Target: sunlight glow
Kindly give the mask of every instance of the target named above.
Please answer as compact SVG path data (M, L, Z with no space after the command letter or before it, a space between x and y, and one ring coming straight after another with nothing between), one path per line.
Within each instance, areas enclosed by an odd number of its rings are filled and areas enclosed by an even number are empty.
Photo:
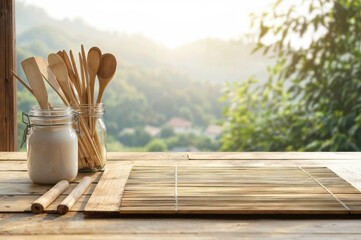
M44 9L48 12L51 17L58 19L69 18L69 19L80 18L99 29L129 34L141 34L169 47L175 47L200 39L208 37L226 39L236 39L248 31L250 23L248 15L252 12L259 13L269 4L274 0L254 0L250 1L238 0L170 0L124 0L120 1L110 0L64 0L60 1L38 0L21 0L25 3L35 5Z

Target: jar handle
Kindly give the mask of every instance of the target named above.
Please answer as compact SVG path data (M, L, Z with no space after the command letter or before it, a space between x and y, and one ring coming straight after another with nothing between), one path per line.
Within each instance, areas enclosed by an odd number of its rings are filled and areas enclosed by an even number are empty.
M23 112L22 115L22 121L25 125L26 123L26 128L24 130L22 140L20 147L21 149L22 147L26 141L27 137L28 133L29 134L31 127L29 116L27 113ZM27 121L25 120L26 118L27 120Z
M76 133L80 134L82 137L82 134L80 128L79 113L74 113L75 121L76 119L77 129L75 129Z

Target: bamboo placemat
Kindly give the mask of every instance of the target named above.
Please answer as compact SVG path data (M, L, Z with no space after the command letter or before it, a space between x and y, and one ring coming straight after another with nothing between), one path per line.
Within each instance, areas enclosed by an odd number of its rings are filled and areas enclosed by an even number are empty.
M359 214L361 209L361 193L350 184L326 167L245 167L223 166L138 166L126 168L119 166L120 169L114 168L105 171L87 204L84 210L85 215L106 215L110 213L125 214L257 214Z

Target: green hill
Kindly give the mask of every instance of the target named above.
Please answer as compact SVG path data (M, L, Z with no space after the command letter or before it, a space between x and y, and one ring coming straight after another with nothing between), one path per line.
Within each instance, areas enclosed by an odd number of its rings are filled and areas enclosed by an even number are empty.
M48 16L43 10L17 1L17 55L19 75L24 78L20 65L21 61L30 56L42 56L46 58L49 53L65 50L79 51L82 42L87 50L95 45L100 47L103 52L111 52L116 56L118 63L117 73L107 89L104 97L107 113L105 117L111 139L116 139L123 128L150 125L161 126L172 117L185 117L192 121L197 128L203 129L209 124L222 118L223 104L218 101L222 94L221 89L225 80L234 81L240 81L257 72L262 68L264 72L265 59L257 55L249 57L249 51L252 47L240 41L227 41L215 39L206 39L185 45L175 49L170 49L143 36L137 35L130 35L101 31L88 25L83 20L55 20ZM35 103L27 94L23 86L19 85L19 111L28 111L31 105ZM58 101L56 95L50 92L51 103Z

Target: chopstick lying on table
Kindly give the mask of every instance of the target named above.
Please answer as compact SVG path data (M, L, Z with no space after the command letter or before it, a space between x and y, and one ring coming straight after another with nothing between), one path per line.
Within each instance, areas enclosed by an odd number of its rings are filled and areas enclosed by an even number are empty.
M34 213L40 213L44 212L44 209L50 205L55 199L69 187L69 182L66 180L61 180L52 188L42 196L39 198L34 202L33 203L31 207L31 211Z
M73 190L60 204L57 208L57 213L60 214L66 214L77 201L84 192L89 186L91 183L91 179L88 175L81 180L81 181Z

